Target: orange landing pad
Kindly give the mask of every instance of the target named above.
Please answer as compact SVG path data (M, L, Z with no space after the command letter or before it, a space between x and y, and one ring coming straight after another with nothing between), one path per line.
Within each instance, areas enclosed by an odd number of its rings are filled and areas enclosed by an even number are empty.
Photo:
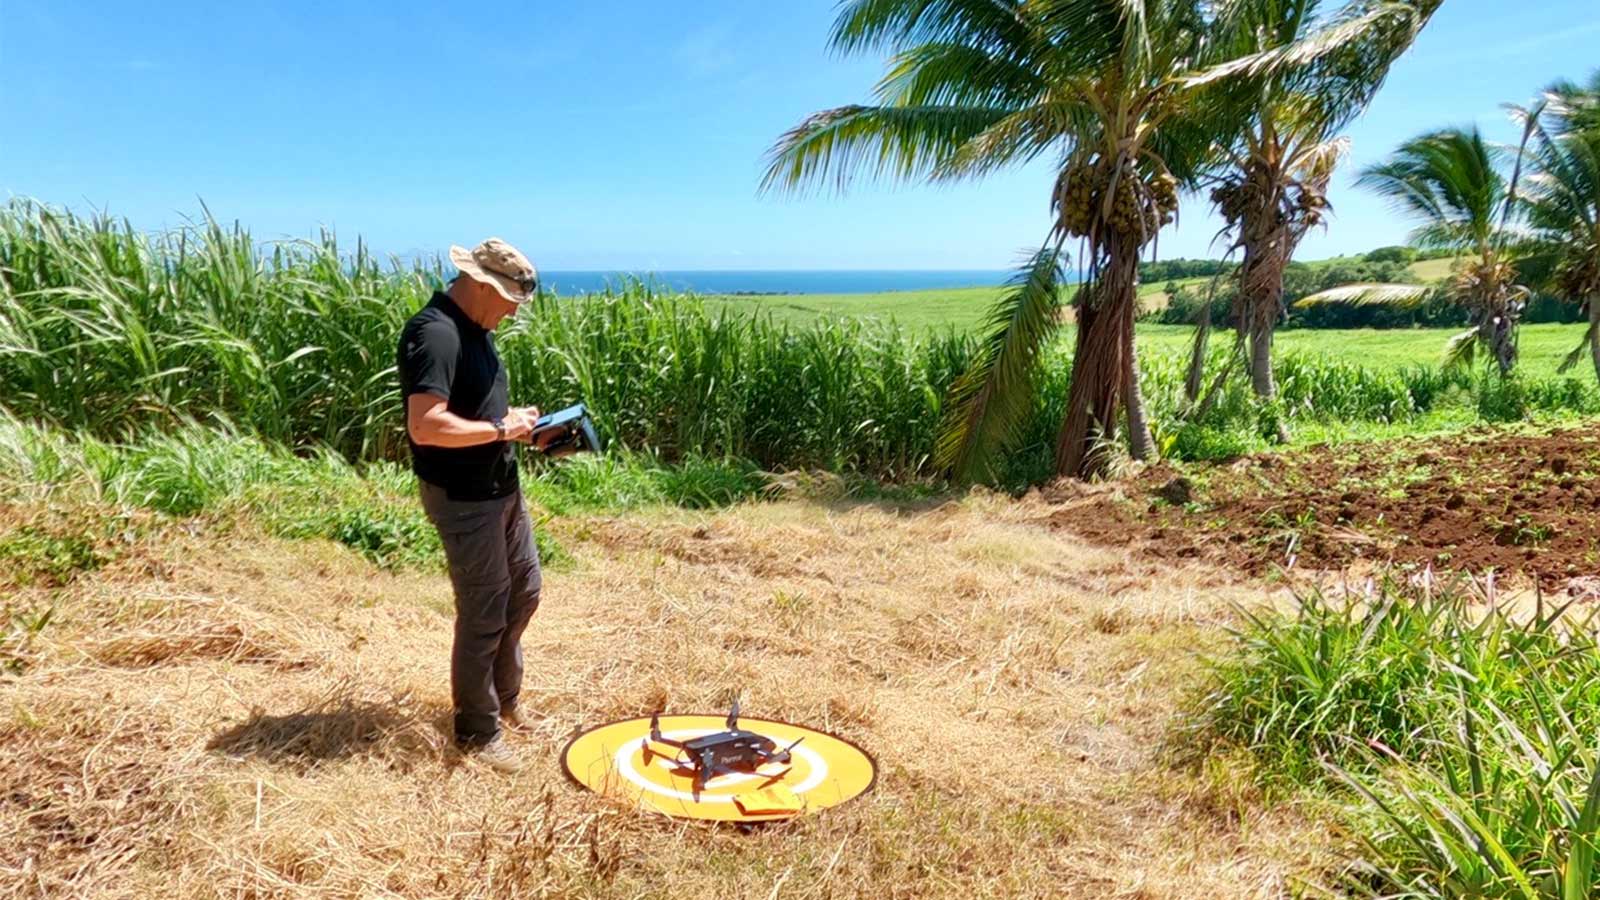
M867 753L845 739L800 726L775 721L740 717L739 727L771 738L782 747L804 736L788 765L769 765L756 774L730 773L713 778L695 798L693 791L694 770L673 760L672 750L646 752L651 719L643 717L600 726L573 737L562 753L562 763L570 778L587 789L674 817L737 822L775 821L842 804L870 790L876 779L875 763ZM662 715L660 724L664 737L683 741L725 730L724 715Z

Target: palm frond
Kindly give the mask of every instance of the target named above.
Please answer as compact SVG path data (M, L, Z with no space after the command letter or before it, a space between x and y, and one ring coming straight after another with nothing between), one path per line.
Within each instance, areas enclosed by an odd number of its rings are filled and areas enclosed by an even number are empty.
M1500 228L1505 229L1513 213L1517 207L1518 198L1517 194L1527 156L1527 148L1537 134L1542 133L1541 118L1546 104L1539 102L1531 110L1513 106L1515 113L1513 118L1521 117L1523 126L1522 136L1515 155L1512 173L1508 183L1500 217Z
M1580 237L1600 225L1600 133L1583 133L1558 137L1535 149L1531 172L1525 177L1522 199L1531 224L1539 230L1565 232L1568 236Z
M1083 121L1094 116L1093 109L1080 102L1061 100L1032 105L1007 116L964 143L933 169L929 176L935 180L950 181L986 175L1010 165L1032 161L1054 145L1070 141L1067 135L1084 134L1088 127Z
M842 192L856 175L879 179L890 177L909 180L928 175L966 143L1009 115L1010 109L959 105L945 106L854 106L842 107L814 114L782 136L769 152L767 168L760 191L795 191L831 180L835 189Z
M1425 285L1363 283L1343 286L1322 291L1302 298L1296 305L1302 307L1309 307L1326 304L1369 305L1387 305L1405 309L1418 307L1436 294L1437 288Z
M1344 128L1369 105L1386 82L1394 64L1415 43L1423 29L1442 5L1443 0L1354 0L1334 17L1335 21L1348 22L1354 27L1349 39L1312 63L1291 73L1287 80L1294 91L1315 99L1312 110L1323 134L1332 134Z
M930 43L916 46L895 55L890 59L888 70L875 89L875 94L884 105L913 106L976 105L1013 108L1033 101L1048 83L1037 69L1037 62L1031 63L996 53L987 48L945 43Z
M1313 143L1300 149L1291 161L1293 168L1301 181L1324 187L1330 182L1333 172L1349 152L1351 144L1347 135Z
M1557 134L1569 134L1600 129L1600 68L1591 75L1588 84L1579 84L1565 80L1557 81L1545 89L1542 99L1552 121L1553 129Z
M1136 0L1026 0L1022 5L1030 22L1050 51L1051 62L1063 72L1080 72L1086 69L1118 69L1130 77L1142 71L1141 60L1148 60L1149 51L1154 49L1150 36L1151 19L1147 8L1167 5Z
M1122 22L1122 45L1121 49L1124 59L1147 61L1152 54L1148 4L1143 0L1116 0L1115 4Z
M1409 46L1438 3L1380 2L1368 4L1352 4L1353 13L1308 34L1277 42L1264 29L1256 28L1249 37L1266 43L1251 52L1242 53L1216 65L1183 76L1179 81L1187 88L1243 76L1282 79L1301 72L1316 72L1319 65L1342 61L1348 69L1347 58L1357 55L1373 57L1371 45L1376 42L1394 49L1388 54L1391 58ZM1361 61L1371 80L1381 81L1388 65L1374 65L1377 60L1366 58Z
M1470 226L1462 223L1447 221L1428 221L1407 232L1407 243L1420 249L1447 250L1461 252L1473 246L1474 234Z
M1389 160L1369 166L1362 171L1357 182L1358 186L1372 190L1386 197L1400 212L1430 221L1444 221L1450 218L1450 213L1431 186L1410 167L1397 160Z
M878 49L897 49L927 43L959 43L990 46L1026 42L1031 36L1025 15L1026 0L847 0L841 7L829 42L839 52L850 53Z
M1558 368L1558 374L1565 374L1580 362L1589 350L1596 338L1597 328L1600 328L1600 320L1595 320L1590 322L1583 337L1576 347L1565 356Z
M1010 438L1033 404L1038 358L1059 328L1060 291L1064 278L1057 247L1046 247L1033 254L989 314L980 351L972 366L954 383L935 453L935 464L958 480L970 480L989 464L996 450Z
M1454 335L1447 341L1443 354L1443 367L1447 369L1470 366L1475 360L1477 347L1480 342L1477 328L1472 328Z
M1523 178L1518 202L1532 232L1517 249L1525 277L1560 297L1574 300L1589 297L1600 289L1600 127L1579 127L1588 108L1600 114L1600 83L1594 93L1568 83L1553 84L1533 108L1510 107L1514 117L1524 121L1527 173Z
M1470 242L1484 247L1494 240L1509 191L1507 181L1497 168L1499 153L1485 141L1477 128L1465 129L1447 128L1422 135L1403 144L1388 161L1364 169L1357 183L1390 199L1402 212L1458 234L1462 243Z

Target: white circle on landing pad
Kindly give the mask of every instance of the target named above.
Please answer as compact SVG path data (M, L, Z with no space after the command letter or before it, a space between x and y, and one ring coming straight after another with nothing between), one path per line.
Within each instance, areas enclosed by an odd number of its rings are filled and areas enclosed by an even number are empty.
M641 745L625 745L618 750L613 759L615 770L629 781L644 790L664 797L701 803L733 803L735 796L702 792L697 798L692 791L684 791L658 784L640 773L634 763L634 756L641 750ZM828 764L820 754L802 745L794 748L792 753L805 759L811 769L807 779L789 788L798 796L818 786L827 776ZM729 773L712 778L705 786L708 790L769 776L741 773ZM715 733L715 729L692 729L664 732L663 737L675 740L687 740Z
M870 790L876 781L876 766L869 754L849 741L829 733L789 723L753 717L742 720L741 727L774 741L779 748L795 746L790 764L764 766L759 771L773 774L726 773L710 780L696 799L692 791L693 768L675 760L682 754L666 747L652 748L648 762L644 751L653 721L646 716L607 723L575 733L559 756L567 776L576 784L640 809L676 818L749 823L778 821L844 804ZM726 713L710 714L662 714L659 723L664 735L680 741L726 730ZM765 794L768 788L781 789L801 806L770 812L746 812L738 801L753 794Z

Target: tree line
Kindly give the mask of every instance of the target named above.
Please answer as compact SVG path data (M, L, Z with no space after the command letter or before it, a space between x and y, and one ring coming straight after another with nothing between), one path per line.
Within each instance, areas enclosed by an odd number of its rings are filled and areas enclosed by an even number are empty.
M770 154L764 189L846 188L858 178L938 182L973 179L1037 159L1052 160L1057 172L1048 200L1055 222L1037 249L1030 252L988 319L982 350L948 397L938 459L957 478L975 477L993 465L1029 413L1043 353L1065 321L1075 322L1071 388L1056 441L1056 470L1081 477L1102 473L1124 427L1131 456L1146 460L1156 453L1140 392L1134 334L1141 261L1186 196L1207 198L1224 219L1236 338L1256 394L1267 401L1276 395L1271 352L1273 334L1285 316L1290 264L1302 238L1328 216L1327 186L1349 147L1342 130L1376 97L1394 61L1414 43L1443 0L845 0L830 37L838 52L888 54L887 68L872 101L815 112L779 138ZM1474 330L1461 346L1484 347L1509 370L1508 352L1539 259L1563 298L1600 295L1600 252L1596 252L1594 145L1574 137L1593 113L1584 90L1560 84L1521 114L1527 129L1511 173L1476 132L1436 132L1419 138L1361 179L1423 222L1411 242L1425 250L1471 256L1448 285L1429 294L1466 309ZM1423 302L1418 287L1385 281L1312 294L1310 304ZM1600 304L1591 304L1588 344L1600 373ZM1088 277L1062 298L1071 259ZM1203 360L1209 318L1198 321L1195 360Z

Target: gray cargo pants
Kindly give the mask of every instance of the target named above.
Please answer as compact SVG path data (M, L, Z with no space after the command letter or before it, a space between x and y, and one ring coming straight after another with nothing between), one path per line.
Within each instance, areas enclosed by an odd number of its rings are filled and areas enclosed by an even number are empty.
M524 672L520 639L539 603L541 586L540 561L520 491L504 498L486 501L458 501L449 499L444 489L427 482L419 482L423 507L442 539L455 596L456 614L451 666L455 738L465 745L483 745L499 734L499 715L516 705Z

